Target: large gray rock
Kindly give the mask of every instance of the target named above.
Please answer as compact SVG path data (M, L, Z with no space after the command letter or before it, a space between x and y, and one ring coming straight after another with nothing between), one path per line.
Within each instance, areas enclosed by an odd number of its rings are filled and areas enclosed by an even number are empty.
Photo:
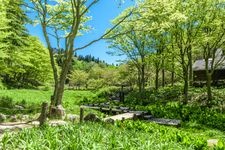
M102 120L94 114L92 113L90 113L84 117L84 121L90 121L95 122L99 122Z
M6 115L0 113L0 122L4 122L7 118Z

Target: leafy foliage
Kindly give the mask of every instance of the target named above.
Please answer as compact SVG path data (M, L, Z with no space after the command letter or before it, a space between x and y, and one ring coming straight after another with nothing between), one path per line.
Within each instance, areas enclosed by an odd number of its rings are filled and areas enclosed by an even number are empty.
M118 123L114 126L106 124L95 124L91 123L71 125L62 127L45 127L43 131L43 129L28 129L21 132L17 134L6 134L3 138L2 147L19 148L41 148L43 149L48 148L53 149L57 148L64 149L116 149L114 148L123 149L163 149L168 148L175 149L203 149L207 147L206 142L206 137L202 136L197 136L193 134L181 131L178 129L159 126L155 124L144 123L140 122L131 122L130 121L123 123ZM39 140L34 140L38 137Z

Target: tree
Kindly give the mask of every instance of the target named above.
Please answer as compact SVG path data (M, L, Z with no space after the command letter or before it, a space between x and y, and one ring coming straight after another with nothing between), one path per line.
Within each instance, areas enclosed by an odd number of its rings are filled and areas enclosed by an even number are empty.
M69 75L70 81L70 85L74 85L74 86L78 87L79 90L82 86L86 88L87 88L88 77L88 73L84 72L86 71L79 70L75 70Z
M25 47L23 49L22 53L25 58L24 57L26 63L22 63L20 67L20 68L24 69L24 72L19 74L17 74L17 83L19 83L24 87L36 87L42 85L44 85L52 81L52 72L50 64L48 51L42 44L37 37L32 37L30 35L27 42L29 44Z
M63 110L59 110L55 107L62 104L62 98L64 90L64 86L72 59L74 54L76 50L80 50L98 41L114 29L114 27L103 35L98 39L94 40L79 48L75 48L75 39L90 28L84 24L91 18L86 16L86 15L90 8L99 2L99 0L94 0L90 1L84 0L56 0L52 1L44 0L31 0L31 3L27 2L26 6L34 11L41 26L49 53L50 57L51 64L53 71L55 85L54 88L54 92L51 98L51 102L50 115L54 113L60 117L64 114ZM61 39L63 38L64 40L65 57L62 65L60 73L58 72L54 58L53 51L53 46L50 40L50 35L54 37L59 45ZM60 33L64 33L64 35L60 36L59 32ZM120 22L127 18L125 17Z
M9 27L7 25L9 21L6 17L6 8L5 1L1 0L0 3L0 19L1 17L0 24L0 73L1 71L0 75L2 75L6 68L6 65L4 63L4 59L7 57L6 52L7 47L8 49L9 43L3 42L5 38L6 39L9 35L11 33L7 32Z
M223 51L225 42L225 25L224 27L225 21L224 22L225 16L225 11L224 7L225 1L223 0L203 0L200 4L205 7L201 7L201 11L204 15L205 16L203 20L202 21L201 28L198 40L198 48L201 49L201 52L203 59L204 57L207 82L207 90L208 104L209 106L212 100L212 88L211 90L212 77L215 71L215 69L219 68L221 64L225 59L223 55Z
M152 50L149 46L149 41L151 37L148 36L148 34L141 31L137 31L135 28L136 24L132 23L138 18L138 14L133 13L133 15L129 17L129 20L120 24L109 36L108 41L110 44L110 48L115 48L119 54L120 55L126 55L129 60L133 63L136 68L138 72L138 84L139 92L145 92L146 76L145 78L146 64L146 57L150 52ZM131 8L130 8L125 11L118 17L114 20L114 24L117 23L118 19L120 19ZM114 37L112 38L109 37Z
M142 8L143 16L141 20L143 26L147 27L150 31L157 30L157 33L162 33L168 35L173 43L172 45L174 50L178 52L179 59L178 60L182 68L182 76L184 83L184 87L183 92L184 98L183 103L186 104L188 100L188 93L189 81L192 77L192 57L193 47L195 44L195 39L197 39L203 15L198 11L201 6L201 2L196 0L188 1L172 0L161 0L163 1L155 0L147 0L140 4Z
M3 63L6 67L3 74L2 75L4 82L8 84L14 84L14 78L15 72L22 72L23 70L19 68L20 64L23 63L27 63L23 61L24 57L22 53L23 49L27 44L26 42L28 37L28 34L26 30L25 25L27 18L24 11L21 8L22 3L23 5L23 0L19 0L15 2L11 0L7 1L2 1L3 5L5 5L5 8L3 12L1 12L5 14L7 27L2 31L8 34L3 38L2 39L1 43L7 43L7 47L4 47L5 56L3 60Z

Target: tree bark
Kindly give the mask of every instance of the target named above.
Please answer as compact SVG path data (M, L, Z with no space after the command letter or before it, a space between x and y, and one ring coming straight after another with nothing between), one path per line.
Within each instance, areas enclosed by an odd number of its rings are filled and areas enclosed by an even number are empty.
M188 102L188 86L189 88L188 81L188 74L187 72L185 76L184 74L184 92L183 90L184 95L184 99L183 103L185 106Z
M144 93L145 91L145 66L144 62L142 62L141 71L141 92Z
M174 86L175 74L175 70L174 57L172 59L172 66L171 79L171 85Z
M156 72L155 77L155 86L156 92L158 90L159 86L159 67L160 66L156 65L156 70L155 74Z
M188 59L189 63L189 84L192 85L193 83L193 72L192 65L193 67L192 53L191 46L189 49L188 56L189 61Z
M210 105L212 99L212 95L211 84L211 80L212 82L211 77L211 73L208 73L207 78L207 90L208 104Z
M188 65L186 65L185 60L185 56L183 55L181 55L182 66L183 72L183 77L184 83L183 94L184 96L183 103L185 106L188 102L188 95L189 81L188 69Z
M141 72L139 68L138 69L138 87L140 94L142 91L141 78Z
M51 99L51 105L54 106L57 98L57 89L59 85L58 84L58 72L56 67L56 63L55 62L53 53L52 49L53 49L50 43L50 41L47 31L47 29L44 21L42 24L42 29L44 36L47 46L49 53L51 65L53 71L53 75L55 84L54 91L52 96L54 96Z
M172 71L171 76L171 85L174 86L174 83L175 75L174 71Z
M206 75L206 79L207 81L206 80L207 92L207 96L208 102L207 100L207 104L209 107L212 99L212 97L211 85L212 77L212 73L213 73L212 69L213 68L209 69L209 58L211 57L206 55L205 62Z
M162 87L165 87L165 69L163 67L162 72Z

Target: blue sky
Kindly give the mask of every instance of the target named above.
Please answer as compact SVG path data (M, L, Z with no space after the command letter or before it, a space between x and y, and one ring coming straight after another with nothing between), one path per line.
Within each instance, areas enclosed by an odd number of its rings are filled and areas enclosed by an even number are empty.
M91 8L89 13L88 15L92 16L92 20L88 22L88 26L89 24L93 29L86 34L76 40L76 47L78 47L82 46L95 39L99 37L104 33L106 29L108 29L112 26L110 21L119 15L123 10L132 5L135 3L131 1L127 1L121 5L119 5L119 0L100 0L100 2ZM80 55L86 55L90 54L93 56L101 58L99 59L105 61L110 64L115 63L116 63L116 61L120 59L124 59L126 57L111 56L105 53L111 49L107 49L108 45L103 39L87 48L77 52L79 56ZM27 25L27 28L31 35L38 36L43 43L45 43L44 40L40 26L37 26ZM54 41L50 41L53 42L54 44Z

